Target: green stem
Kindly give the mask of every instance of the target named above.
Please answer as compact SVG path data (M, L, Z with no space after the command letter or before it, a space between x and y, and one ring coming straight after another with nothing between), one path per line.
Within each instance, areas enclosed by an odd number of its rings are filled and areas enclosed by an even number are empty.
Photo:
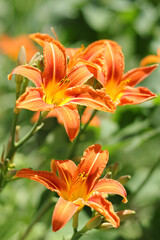
M141 190L144 186L149 180L153 174L155 170L159 164L160 162L160 158L158 158L158 159L152 167L148 173L146 177L137 189L136 191L131 194L129 198L129 202L132 202L133 200Z
M77 232L75 232L71 238L71 240L77 240L81 237L82 237L85 232L81 231Z
M85 125L82 127L80 123L80 129L79 133L76 138L72 145L72 147L68 157L70 159L73 157L75 152L77 148L77 144L80 138L80 137L85 131L87 127L95 115L96 115L97 111L98 110L94 110L91 116Z
M78 218L79 212L77 211L73 216L73 228L75 234L77 232L78 224Z
M37 215L28 227L24 233L20 238L19 240L23 240L26 239L26 238L34 226L42 217L53 205L54 204L52 203L57 201L57 198L51 198L53 199L48 199L50 200L46 202L40 210Z
M14 112L12 125L11 132L11 137L8 144L9 148L9 149L6 155L6 160L7 158L11 160L12 160L12 158L16 150L15 145L15 140L16 128L18 120L19 114L19 112L15 113L17 112Z
M19 142L15 143L15 147L18 148L21 146L28 140L32 137L37 130L38 127L38 131L42 126L43 125L40 125L43 118L41 118L41 115L37 121L30 130ZM38 126L39 124L39 128Z
M15 136L16 126L18 118L18 113L16 117L16 114L13 122L13 125L11 135L11 145L9 151L7 153L6 158L11 159L12 159L13 156L17 149L21 146L29 139L33 136L36 131L38 126L41 122L43 118L42 118L40 114L40 116L36 123L35 123L31 129L21 140L16 143L15 140ZM42 126L41 124L38 129Z

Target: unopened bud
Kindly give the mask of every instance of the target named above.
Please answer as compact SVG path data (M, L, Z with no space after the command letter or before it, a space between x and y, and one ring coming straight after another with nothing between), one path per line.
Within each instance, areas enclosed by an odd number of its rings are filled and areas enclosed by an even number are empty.
M26 51L24 46L23 45L20 49L17 60L17 66L26 64Z
M37 63L37 68L41 70L42 72L44 69L44 60L42 55L41 54L37 60L36 65Z
M109 165L108 167L107 165L106 172L109 173L107 172L112 172L113 170L113 165Z
M100 215L96 215L96 216L90 219L83 228L83 229L81 230L85 232L93 229L96 228L101 224L102 218Z
M126 176L121 176L117 181L121 183L123 185L124 185L130 180L131 176L129 175L124 175Z
M112 179L112 172L107 172L107 174L103 177L107 179Z
M119 163L117 162L115 163L114 164L112 170L113 179L115 176L116 176L119 170Z
M38 52L37 51L31 59L29 63L29 65L33 65L34 64L36 59L40 56L40 53Z
M132 210L125 210L121 211L115 213L119 216L121 222L129 219L134 215L136 214L136 212Z
M116 213L120 219L120 223L121 222L125 221L131 218L135 213L135 211L129 210L124 210L122 211L116 212ZM101 230L106 230L114 227L113 226L111 223L107 222L104 222L98 226L98 229Z

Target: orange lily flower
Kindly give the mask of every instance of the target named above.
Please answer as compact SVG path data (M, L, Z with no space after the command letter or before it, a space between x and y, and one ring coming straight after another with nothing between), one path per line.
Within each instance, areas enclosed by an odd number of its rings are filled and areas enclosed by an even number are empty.
M114 227L118 227L120 223L119 217L114 211L112 203L105 199L106 194L117 194L123 197L123 202L127 202L126 196L126 192L124 188L118 181L104 178L99 180L99 178L103 171L108 161L108 150L102 151L100 145L96 144L91 146L85 150L84 154L79 165L77 167L74 162L70 160L51 160L51 166L52 172L46 171L36 171L29 169L21 169L16 173L16 177L28 178L39 182L45 186L52 191L55 191L60 197L55 207L52 218L52 228L54 232L62 228L71 218L75 212L79 211L86 205L93 208L105 217ZM59 176L56 175L57 170Z
M100 91L103 94L109 95L114 103L117 105L138 104L156 97L156 94L153 93L148 89L144 87L139 87L135 88L135 86L145 79L158 65L152 65L154 66L136 68L124 74L124 59L123 54L120 46L116 42L109 40L99 40L89 45L86 49L82 48L74 51L70 48L69 53L70 58L69 65L70 68L74 66L80 62L84 62L85 65L88 62L93 63L92 68L88 69L93 73L95 78L101 83L102 87ZM46 34L35 33L30 35L30 37L42 46L43 46L45 40L52 42L55 39Z
M143 58L140 64L142 66L147 66L145 65L156 63L160 63L160 48L158 48L157 53L157 55L149 55Z
M87 61L90 61L100 66L101 70L101 73L98 71L93 72L95 76L102 86L101 91L104 92L111 97L111 98L116 105L138 104L156 97L156 94L153 93L148 89L144 87L139 87L135 88L135 86L145 79L158 65L154 65L147 67L142 67L133 69L124 74L124 59L123 54L120 46L116 42L108 40L99 40L89 45L84 51L80 53L78 57Z
M0 49L2 52L2 53L7 55L12 59L16 61L18 56L19 51L22 45L23 46L24 46L26 50L27 54L27 59L28 63L29 61L38 50L38 49L28 37L29 36L24 35L16 36L18 37L10 38L9 36L5 35L1 35L0 38Z
M16 103L16 108L21 108L28 109L32 111L49 111L54 109L63 121L66 131L70 139L73 140L76 136L79 130L79 115L75 105L76 104L84 105L93 108L104 111L113 112L115 111L115 106L112 102L109 96L107 96L94 89L88 85L81 85L93 76L85 65L78 65L73 68L69 69L67 67L67 62L65 48L57 41L51 43L45 42L44 47L44 56L45 68L43 72L38 69L28 65L22 65L15 68L9 76L9 80L11 80L13 74L19 74L31 80L36 86L27 88L25 93L20 96Z

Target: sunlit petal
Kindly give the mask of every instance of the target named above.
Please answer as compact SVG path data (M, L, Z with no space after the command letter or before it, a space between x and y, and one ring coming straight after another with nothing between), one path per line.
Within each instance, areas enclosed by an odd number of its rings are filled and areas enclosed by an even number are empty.
M18 171L17 172L15 177L18 177L31 179L36 181L39 182L52 191L56 191L59 195L61 191L66 189L66 183L62 180L57 177L55 173L46 171L36 171L29 169L22 169Z
M141 103L145 101L147 101L156 97L156 94L152 93L148 88L142 87L133 88L131 87L126 87L125 90L124 95L120 98L120 102L119 105L133 104L137 104Z
M93 77L93 75L88 69L85 65L78 65L74 67L69 71L68 75L68 79L70 79L70 81L68 87L73 87L78 85L82 85L84 83L92 77Z
M47 34L38 33L35 33L31 34L28 36L36 42L43 47L45 42L47 41L48 42L54 42L55 40L55 39Z
M80 173L85 173L87 177L86 185L88 189L88 192L92 187L93 185L100 176L102 173L108 161L108 159L109 155L107 150L102 151L101 149L101 145L97 144L96 144L87 148L84 153L80 163L77 168L77 171L74 178L76 179L76 178L79 174Z
M27 109L33 111L48 111L53 109L54 108L54 104L49 104L45 103L43 99L44 97L44 93L42 88L27 88L24 94L22 94L16 102L16 107L18 108L22 108Z
M44 44L44 54L45 68L43 74L44 80L44 82L45 88L50 82L51 86L49 87L55 87L52 84L53 81L53 84L57 83L61 80L66 76L66 68L67 66L65 48L58 41L54 41L54 43L50 43L46 42Z
M140 66L142 66L142 67L147 65L150 64L156 63L160 63L160 48L158 48L157 53L157 55L149 55L143 58L141 62L140 61Z
M97 90L96 90L91 87L87 85L83 85L85 86L79 86L68 89L66 92L71 98L70 102L77 104L88 106L88 107L102 111L113 112L116 110L116 106L115 105L111 99L106 93L103 89Z
M71 141L76 137L79 131L80 125L80 119L79 114L77 108L72 106L73 105L67 105L69 106L64 106L55 108L55 110L62 120L67 133Z
M77 168L74 162L70 160L54 160L54 158L51 162L51 167L52 171L56 173L57 170L58 172L59 177L67 183L68 186L70 184L75 173Z
M123 80L128 80L128 82L127 86L133 87L142 81L155 70L155 67L156 69L158 65L157 64L150 66L146 67L142 67L133 69L129 71L125 74L124 73Z
M56 231L62 228L71 218L74 214L78 208L78 206L73 203L69 201L67 201L60 197L60 198L57 203L54 210L52 218L52 230L55 231Z
M116 213L115 213L112 205L111 202L110 202L102 197L100 194L97 193L95 194L89 198L87 202L86 203L89 207L93 208L105 217L107 221L109 221L113 226L113 227L117 228L119 226L120 222L120 220Z
M34 67L27 65L22 65L17 67L11 72L12 73L8 75L8 79L11 80L13 74L18 74L23 76L31 80L36 86L37 87L41 87L42 85L42 74L40 70Z
M117 194L123 197L124 198L123 201L125 203L127 202L127 198L126 200L127 195L126 191L123 186L123 185L118 182L118 181L111 179L100 179L96 184L92 190L93 191L99 191L97 192L102 193Z

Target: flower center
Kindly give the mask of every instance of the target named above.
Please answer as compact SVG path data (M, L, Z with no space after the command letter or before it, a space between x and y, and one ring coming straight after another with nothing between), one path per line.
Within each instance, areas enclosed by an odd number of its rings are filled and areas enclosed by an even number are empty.
M45 88L44 89L44 90L46 94L43 99L46 103L50 104L54 104L55 106L59 106L63 105L69 101L69 98L66 93L66 89L68 88L68 84L70 81L71 80L66 77L68 76L65 76L61 81L57 83L53 83L53 81L49 82Z
M127 84L130 80L131 79L126 79L128 80L125 80L119 83L117 83L114 81L109 81L106 86L106 92L111 98L114 102L117 102L123 95L124 89Z
M85 200L87 196L88 188L86 182L86 181L88 177L88 173L83 172L79 174L71 186L70 189L69 197L70 201L74 201L79 198L83 198Z

